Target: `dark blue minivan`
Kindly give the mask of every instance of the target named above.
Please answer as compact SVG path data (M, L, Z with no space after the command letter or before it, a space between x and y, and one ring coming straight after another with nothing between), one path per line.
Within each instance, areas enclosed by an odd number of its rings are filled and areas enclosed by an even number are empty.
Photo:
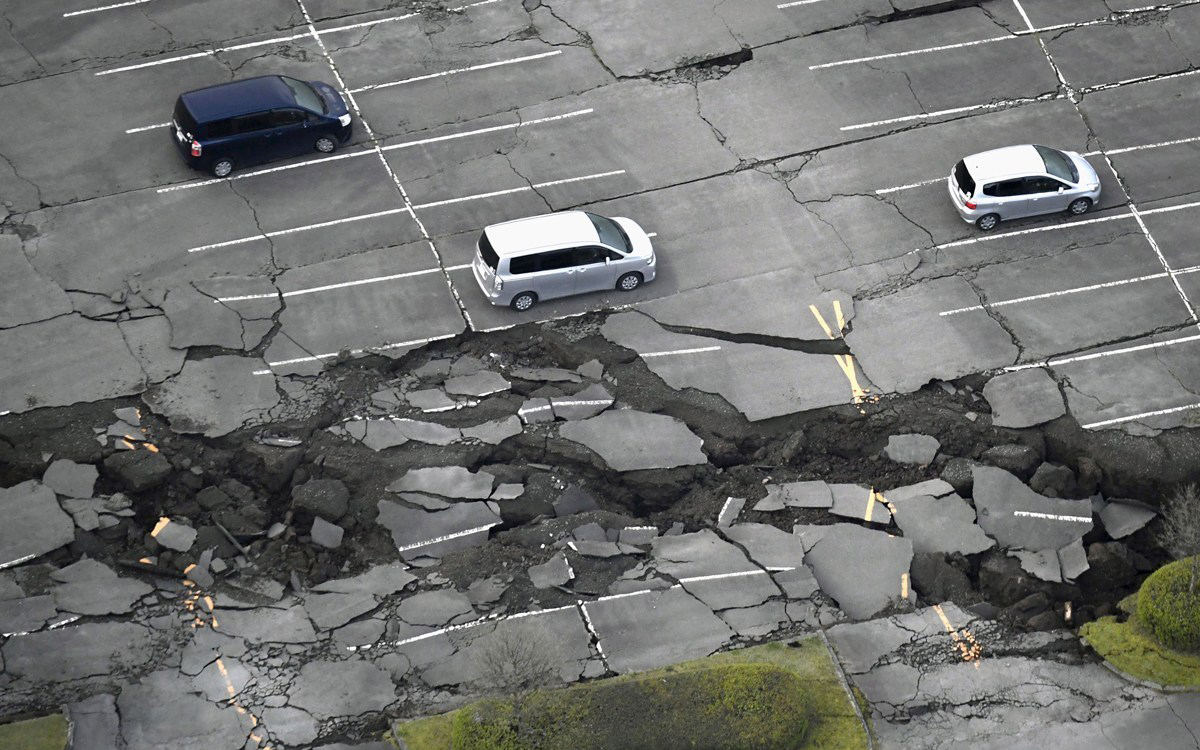
M318 81L303 81L285 76L271 75L230 82L184 93L176 101L172 126L172 138L184 159L191 168L209 171L219 177L226 177L236 168L316 151L329 154L352 136L351 116L344 100L334 87Z

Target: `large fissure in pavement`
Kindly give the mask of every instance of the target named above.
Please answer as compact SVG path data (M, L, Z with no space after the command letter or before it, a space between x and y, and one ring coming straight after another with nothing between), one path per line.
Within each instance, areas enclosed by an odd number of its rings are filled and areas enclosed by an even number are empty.
M370 357L335 365L316 377L282 379L275 420L213 438L174 432L168 422L134 399L32 411L0 418L0 487L45 478L50 463L62 459L97 468L95 497L128 497L132 512L101 528L75 530L74 542L35 560L61 568L87 556L152 581L195 564L201 546L212 547L223 560L243 558L244 570L301 590L397 559L397 544L377 519L382 500L401 502L392 483L414 469L443 466L490 472L501 483L524 488L517 498L503 501L488 544L443 556L441 573L462 588L499 570L517 571L547 561L546 528L573 529L579 517L555 518L566 496L611 528L650 526L689 532L713 528L729 498L746 498L740 522L770 524L789 532L795 524L848 523L823 509L792 507L773 512L752 509L771 485L802 481L869 487L882 493L939 478L969 499L973 466L999 465L1048 498L1130 498L1155 506L1180 482L1195 478L1199 439L1191 429L1138 438L1120 431L1084 431L1069 415L1032 429L993 427L982 375L928 385L915 393L752 422L715 394L670 388L634 353L600 336L603 315L576 319L439 341L396 360ZM1092 569L1070 584L1038 580L1001 549L972 554L917 552L911 582L921 604L952 600L1020 628L1039 630L1073 626L1108 613L1153 569L1166 560L1150 526L1113 543L1098 527L1082 537ZM532 419L543 398L549 411L582 408L584 387L601 386L621 408L675 418L703 442L705 464L615 471L603 457L558 433L567 422ZM395 417L426 432L377 450L347 436L347 425ZM884 453L890 437L916 433L937 439L938 457L926 465L898 463ZM197 529L205 542L181 553L147 534L165 516ZM522 430L496 442L453 438L513 417L524 414ZM472 380L479 394L422 410L411 405L449 391L454 377ZM512 586L504 595L509 612L556 601L526 586ZM111 437L114 410L138 409L140 434ZM333 546L314 545L318 516L330 517L346 536ZM236 599L249 600L234 563L215 576ZM10 698L32 710L57 705L64 695L49 692ZM489 393L478 380L484 372L500 374L509 385ZM595 560L595 570L581 572L576 591L587 590L585 581L618 562ZM432 509L441 501L416 498Z

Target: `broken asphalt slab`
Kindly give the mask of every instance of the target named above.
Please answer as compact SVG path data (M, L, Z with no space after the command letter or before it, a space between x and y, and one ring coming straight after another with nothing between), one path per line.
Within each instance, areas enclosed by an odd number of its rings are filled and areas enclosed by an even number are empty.
M1030 489L1016 477L1003 469L977 465L973 470L974 482L972 491L980 527L1002 547L1020 548L1031 551L1058 550L1083 537L1093 526L1091 500L1071 500L1045 497Z
M151 410L169 420L173 430L185 433L200 433L207 437L219 437L234 431L266 420L271 410L279 404L280 398L273 376L260 374L266 370L265 364L257 359L223 355L206 359L187 361L178 375L146 392L142 397ZM214 383L222 384L220 388L213 388Z
M590 419L566 423L560 427L559 434L565 439L584 445L599 455L609 467L617 471L631 471L707 464L708 460L702 449L703 440L697 436L681 421L669 416L628 410L606 412Z
M859 620L870 618L891 606L906 606L915 600L915 594L907 584L909 569L913 555L912 541L851 524L839 523L825 528L823 535L806 554L805 561L820 585L821 591L833 598L849 617ZM871 550L870 555L864 554L863 550Z

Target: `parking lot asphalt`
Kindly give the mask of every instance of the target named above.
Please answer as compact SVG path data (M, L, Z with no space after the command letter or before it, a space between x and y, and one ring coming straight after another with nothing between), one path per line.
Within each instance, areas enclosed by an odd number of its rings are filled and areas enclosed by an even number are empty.
M249 9L223 0L113 3L19 1L4 8L0 188L14 241L6 241L0 344L10 365L0 375L0 414L135 393L178 375L190 346L241 350L261 377L314 373L344 352L398 355L440 338L630 306L717 340L785 332L801 346L844 336L849 355L802 368L819 399L795 399L795 411L873 393L904 393L933 379L1046 366L1065 391L1070 412L1087 428L1144 431L1193 424L1200 401L1200 257L1191 218L1200 202L1194 115L1200 90L1200 6L1189 0L1145 8L1137 2L990 0L952 11L922 2L745 2L701 14L687 1L535 4L496 0L409 9L363 0L272 0ZM636 219L655 238L660 277L634 293L598 293L544 303L525 313L487 305L469 270L477 234L488 223L577 206ZM329 82L345 93L355 113L355 136L333 156L312 155L215 178L189 171L175 153L166 124L179 91L274 71ZM967 153L1029 141L1085 153L1102 178L1103 198L1090 214L1019 219L985 235L959 219L946 196L945 175ZM730 399L748 349L714 345L670 366L710 371L707 383ZM791 382L740 408L747 416L786 413ZM624 345L651 352L662 334L651 327ZM840 325L828 301L846 299Z

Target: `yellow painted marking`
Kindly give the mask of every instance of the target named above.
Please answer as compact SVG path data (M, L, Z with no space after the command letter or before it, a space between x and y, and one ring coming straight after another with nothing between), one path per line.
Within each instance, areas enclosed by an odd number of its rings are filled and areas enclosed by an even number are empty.
M894 504L886 499L884 495L881 493L872 489L872 498L874 502L877 502L887 507L893 516L896 514L896 508Z
M858 382L857 373L852 355L844 355L834 354L835 360L850 384L853 396L853 403L858 404L870 400L866 390ZM826 321L816 306L810 304L809 308L828 338L836 339L833 330ZM839 300L834 300L834 311L839 328L838 335L845 329L845 321Z
M908 597L909 583L909 574L906 572L901 574L901 598L907 601Z
M151 452L158 453L159 449L154 445L150 443L143 443L144 447Z
M933 608L946 630L951 636L955 644L958 648L965 662L973 662L977 670L981 652L981 648L969 630L964 629L960 631L954 629L942 609L941 605L934 605Z
M211 613L214 609L214 603L212 597L207 595L203 597L203 600L206 605L207 610Z
M158 534L171 523L170 519L167 517L161 517L151 532L152 537L157 537Z
M810 304L809 308L817 320L819 324L824 330L827 336L831 339L835 338L831 328L826 322L816 306Z
M874 491L873 490L868 493L866 508L863 518L865 522L869 522L872 520L873 510L875 503Z
M138 562L145 564L153 564L153 562L147 557L142 557L144 558L140 558Z
M136 446L127 440L123 439L122 438L121 442L125 447L126 449L131 450L135 450Z
M835 359L846 376L850 383L855 403L860 403L868 399L867 392L859 384L853 358L851 355L834 355Z

